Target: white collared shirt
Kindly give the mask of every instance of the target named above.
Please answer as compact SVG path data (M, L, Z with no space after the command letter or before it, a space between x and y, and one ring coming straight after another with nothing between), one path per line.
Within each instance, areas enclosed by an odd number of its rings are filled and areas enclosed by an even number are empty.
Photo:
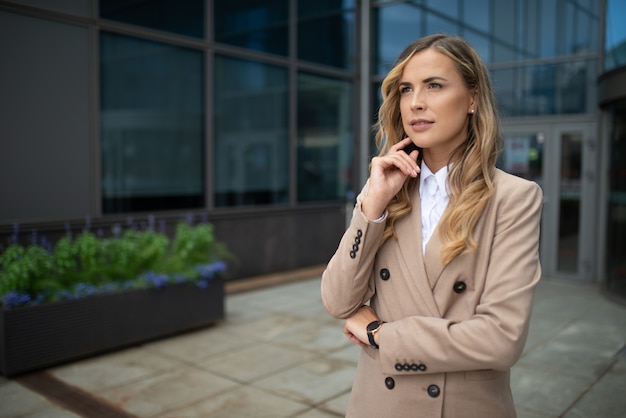
M449 201L449 197L447 183L448 168L446 165L434 174L422 160L421 166L420 183L421 217L422 219L422 235L423 253L425 253L425 248L435 229Z

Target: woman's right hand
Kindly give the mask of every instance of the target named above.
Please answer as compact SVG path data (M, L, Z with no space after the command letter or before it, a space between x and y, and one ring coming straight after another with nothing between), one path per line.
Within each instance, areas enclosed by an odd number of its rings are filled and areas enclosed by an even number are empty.
M403 149L412 143L410 138L406 138L391 147L386 155L372 158L371 164L368 191L361 204L361 209L364 215L369 219L374 220L380 218L384 212L389 202L398 192L408 177L416 178L420 170L416 163L418 155L418 151L414 150L408 154Z

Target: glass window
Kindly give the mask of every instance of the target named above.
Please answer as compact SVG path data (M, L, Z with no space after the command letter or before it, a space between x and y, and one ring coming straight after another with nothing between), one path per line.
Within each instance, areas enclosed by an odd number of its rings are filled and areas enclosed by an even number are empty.
M140 1L114 0L100 0L100 17L116 21L145 27L192 37L203 38L205 33L204 26L205 16L203 0L162 0Z
M353 155L353 135L352 120L353 110L351 86L349 82L301 73L298 77L298 109L297 113L298 131L298 175L297 179L298 189L298 201L342 200L346 198L351 184L350 178Z
M553 114L557 112L556 94L557 90L557 75L558 67L555 65L543 65L526 67L519 70L520 78L519 93L515 92L512 96L521 98L520 99L514 116Z
M605 61L604 65L606 71L613 69L626 64L626 26L624 23L624 16L626 16L626 3L622 0L607 0L606 13L605 53Z
M596 97L597 60L592 60L588 61L582 61L560 64L558 67L558 91L559 95L557 99L559 104L558 113L590 113L595 112L597 100Z
M356 8L356 0L319 0L315 1L307 0L298 0L298 17L301 18L318 16L321 14L335 13Z
M626 233L626 111L626 102L621 102L609 110L610 119L608 143L609 147L608 198L606 256L607 286L610 291L626 297L626 256L626 241L624 237Z
M356 35L355 12L342 12L334 14L313 15L307 7L305 16L300 15L298 25L298 58L304 60L326 65L347 69L354 69L355 61ZM307 0L306 4L313 4Z
M442 33L450 35L456 35L459 33L459 29L457 23L446 18L443 18L438 15L436 15L428 12L426 23L426 32L431 34L436 33Z
M516 71L513 69L503 69L501 70L496 70L492 72L492 80L494 92L496 99L497 105L503 116L508 117L514 116L516 111L517 105L515 98L516 83L515 82Z
M459 19L459 0L427 0L426 2L428 7L432 10L437 12L448 16L454 19Z
M289 14L288 8L289 0L231 0L227 1L214 1L214 35L215 41L253 50L287 56L289 49L289 30L288 26Z
M90 6L91 0L19 0L18 3L24 4L65 13L71 13L84 16L90 16Z
M204 205L204 185L203 148L204 128L203 118L204 106L204 56L202 52L139 39L102 32L100 40L102 189L103 209L105 213L200 207Z
M519 56L520 59L536 58L539 54L538 48L541 41L539 35L538 25L539 7L538 0L527 0L521 4L525 9L523 24L520 25L519 30L519 36L523 43Z
M540 3L541 5L538 11L538 15L534 17L535 21L541 22L539 30L540 34L540 51L542 57L548 57L555 56L557 44L556 37L558 25L555 23L560 21L557 18L557 7L556 0L542 0ZM528 22L532 21L530 18Z
M464 30L463 36L472 46L476 51L484 62L487 63L491 61L490 42L488 38L471 30Z
M500 69L493 71L494 87L498 103L507 116L545 115L554 114L593 113L596 104L595 67L598 61L592 60L547 65L522 67L511 69Z
M494 15L493 24L494 47L493 52L493 60L496 62L515 60L516 56L516 48L515 29L516 15L514 7L508 2L495 1L493 4L493 11Z
M215 127L213 161L216 206L236 206L288 203L289 166L287 69L247 60L216 56L215 63L215 72L214 121Z
M423 35L422 13L421 9L413 5L407 4L395 4L393 5L379 8L374 10L374 18L375 34L374 38L376 41L375 61L374 67L377 75L385 75L391 68L397 58L406 46Z
M480 30L486 33L491 33L491 13L492 9L490 5L490 0L465 0L463 3L463 22L467 25Z

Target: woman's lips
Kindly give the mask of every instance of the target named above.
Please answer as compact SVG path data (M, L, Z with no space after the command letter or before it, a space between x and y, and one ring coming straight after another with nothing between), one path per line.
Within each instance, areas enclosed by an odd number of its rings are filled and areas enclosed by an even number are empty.
M420 119L416 120L412 120L410 124L411 124L412 129L415 131L421 131L425 130L429 128L433 125L434 122L426 120Z

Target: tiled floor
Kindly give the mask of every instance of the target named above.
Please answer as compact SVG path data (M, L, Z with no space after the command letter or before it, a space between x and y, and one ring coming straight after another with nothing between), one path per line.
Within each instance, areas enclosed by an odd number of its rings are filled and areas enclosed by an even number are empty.
M79 388L114 407L140 417L169 418L194 417L273 417L326 418L343 416L348 400L359 348L346 340L341 331L342 323L329 317L322 307L319 294L319 276L308 280L227 296L227 319L217 325L198 331L54 368L47 371L58 380ZM626 308L609 301L594 286L544 278L538 288L529 338L524 355L512 371L512 382L519 418L566 417L613 418L626 417L626 355L619 354L626 344ZM77 416L12 380L0 378L0 417L73 417Z

